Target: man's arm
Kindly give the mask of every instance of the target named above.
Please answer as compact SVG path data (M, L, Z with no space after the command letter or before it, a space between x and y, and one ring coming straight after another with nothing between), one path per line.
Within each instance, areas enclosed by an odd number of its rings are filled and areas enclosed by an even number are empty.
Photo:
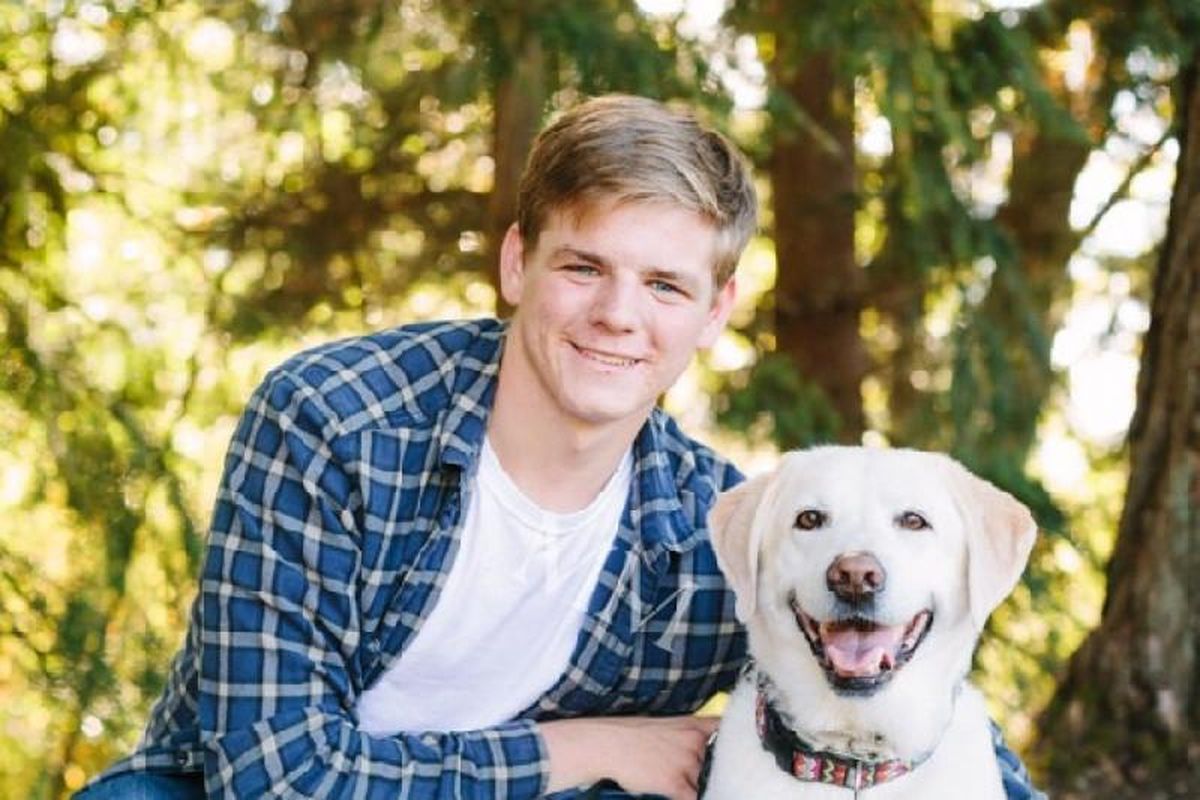
M201 581L199 711L208 797L451 796L465 798L535 798L544 792L548 769L544 746L534 722L517 722L470 733L424 733L372 736L359 731L353 714L357 691L354 673L361 633L356 583L360 564L353 471L346 453L335 454L337 427L319 395L283 373L275 373L254 395L239 425L226 460Z

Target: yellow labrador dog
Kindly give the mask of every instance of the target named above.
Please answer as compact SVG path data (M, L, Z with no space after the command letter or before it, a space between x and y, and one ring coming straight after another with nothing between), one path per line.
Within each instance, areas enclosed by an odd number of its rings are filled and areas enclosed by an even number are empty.
M987 617L1013 588L1023 570L1036 535L1035 521L1025 506L945 456L909 450L825 447L786 454L776 471L738 486L720 497L709 518L713 541L722 569L736 592L738 616L747 624L753 665L733 692L717 735L705 800L824 798L987 800L1004 796L982 697L965 682L974 646Z

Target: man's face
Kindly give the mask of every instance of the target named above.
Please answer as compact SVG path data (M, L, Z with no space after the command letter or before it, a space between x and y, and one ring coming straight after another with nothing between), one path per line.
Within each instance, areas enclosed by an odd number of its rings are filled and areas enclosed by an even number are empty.
M734 298L733 280L716 290L713 275L716 234L714 227L698 214L665 204L628 202L595 205L581 215L553 211L545 223L535 248L527 251L515 227L509 230L501 255L501 289L506 300L517 307L504 359L523 402L539 413L550 413L575 424L594 428L624 421L639 427L660 395L679 377L697 348L710 346L723 328Z

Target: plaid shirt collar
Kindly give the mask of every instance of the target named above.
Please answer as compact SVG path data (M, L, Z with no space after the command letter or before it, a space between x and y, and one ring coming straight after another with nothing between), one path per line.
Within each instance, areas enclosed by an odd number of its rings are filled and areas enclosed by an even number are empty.
M501 357L508 327L507 321L471 340L463 360L478 363L478 369L462 369L457 371L452 392L458 402L441 412L444 416L440 424L439 445L439 461L442 465L456 468L471 475L477 467L489 415L494 401Z

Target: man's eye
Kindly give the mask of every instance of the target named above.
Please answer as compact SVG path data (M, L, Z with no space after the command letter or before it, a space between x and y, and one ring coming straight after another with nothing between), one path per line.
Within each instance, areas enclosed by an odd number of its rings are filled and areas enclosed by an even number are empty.
M599 273L595 266L588 264L567 264L562 268L566 271L581 275L595 275Z
M659 280L649 282L650 287L654 292L662 294L683 294L682 290L677 286L668 282Z
M814 530L824 526L828 520L828 515L821 511L814 509L805 509L798 514L795 520L794 527L803 530Z

